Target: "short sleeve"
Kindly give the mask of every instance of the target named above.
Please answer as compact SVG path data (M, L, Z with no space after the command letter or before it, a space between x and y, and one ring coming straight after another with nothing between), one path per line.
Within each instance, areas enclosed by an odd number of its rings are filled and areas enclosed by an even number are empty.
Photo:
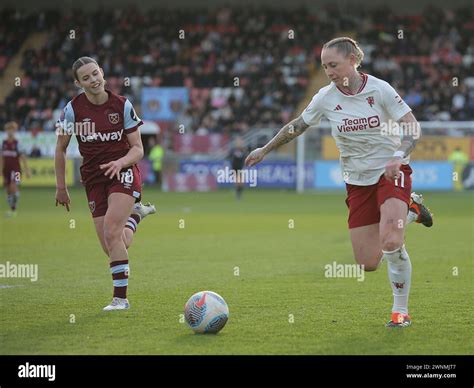
M391 85L386 82L382 82L382 98L385 108L393 120L397 121L405 115L411 111L411 109L399 95L396 91Z
M124 108L124 129L126 133L131 133L137 130L139 126L143 124L142 120L138 117L130 101L128 99L125 101Z
M304 121L307 125L312 126L318 125L324 113L322 105L322 95L319 91L312 99L309 104L302 113L301 116Z
M56 123L56 131L57 135L63 135L67 134L72 135L74 134L74 129L75 117L74 110L72 106L71 102L68 102L61 113L60 117Z

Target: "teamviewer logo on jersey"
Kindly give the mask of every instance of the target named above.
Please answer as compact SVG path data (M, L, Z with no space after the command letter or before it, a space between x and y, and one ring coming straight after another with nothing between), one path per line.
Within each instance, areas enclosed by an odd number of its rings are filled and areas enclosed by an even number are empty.
M342 125L338 125L337 128L339 132L346 132L360 131L365 130L369 128L376 128L380 126L380 119L377 115L375 116L366 117L358 118L350 118L352 119L346 118L342 119Z
M368 117L368 120L369 128L376 128L380 126L380 120L378 116L370 116L372 117Z

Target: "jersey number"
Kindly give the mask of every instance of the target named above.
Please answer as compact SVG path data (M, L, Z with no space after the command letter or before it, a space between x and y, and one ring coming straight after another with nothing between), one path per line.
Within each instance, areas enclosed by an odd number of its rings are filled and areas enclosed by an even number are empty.
M395 186L399 186L403 188L405 187L404 182L405 184L404 172L402 171L400 171L400 186L399 184L399 180L397 177L394 182Z
M129 183L129 184L133 183L134 178L132 169L130 168L125 172L121 172L121 177L120 182L123 183Z

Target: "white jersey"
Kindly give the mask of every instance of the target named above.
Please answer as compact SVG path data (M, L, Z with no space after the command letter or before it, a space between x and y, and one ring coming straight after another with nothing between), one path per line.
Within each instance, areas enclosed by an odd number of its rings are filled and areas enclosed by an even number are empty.
M363 82L358 92L352 95L341 90L333 83L319 90L302 114L302 119L310 126L317 125L323 116L327 118L331 124L332 134L340 153L340 162L344 180L348 184L363 186L375 184L384 172L387 163L401 144L401 137L396 122L411 110L394 89L386 82L375 77L361 73L363 77ZM408 157L401 162L405 165L410 161Z

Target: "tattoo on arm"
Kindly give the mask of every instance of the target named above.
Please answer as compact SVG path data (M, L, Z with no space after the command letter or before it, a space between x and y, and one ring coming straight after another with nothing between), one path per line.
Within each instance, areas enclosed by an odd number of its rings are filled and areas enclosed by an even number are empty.
M405 135L401 144L398 150L403 151L405 156L408 156L413 150L418 140L419 139L415 139L412 135L406 136L408 135Z
M414 149L417 143L421 136L421 128L419 124L411 112L410 112L400 120L399 124L401 130L403 134L403 138L400 146L398 151L403 151L405 156L408 156Z
M287 124L278 132L276 136L267 143L264 147L265 152L268 153L273 150L291 141L295 138L302 134L309 127L300 116Z

